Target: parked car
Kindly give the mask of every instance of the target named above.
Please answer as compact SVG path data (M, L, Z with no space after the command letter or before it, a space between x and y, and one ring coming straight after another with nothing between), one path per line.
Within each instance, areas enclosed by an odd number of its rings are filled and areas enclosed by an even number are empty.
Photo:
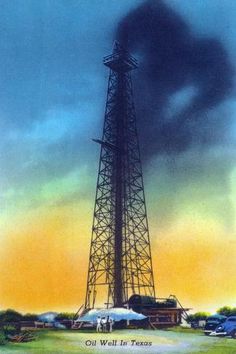
M236 316L231 316L227 318L225 322L217 326L214 332L213 332L209 335L222 336L230 336L235 339L236 339Z
M192 321L191 324L191 328L196 329L203 329L205 327L206 321L204 320L194 320L196 321Z
M206 323L204 329L204 333L205 335L209 335L211 332L215 331L216 327L220 325L221 324L226 321L227 317L225 316L216 314L211 316L206 319Z

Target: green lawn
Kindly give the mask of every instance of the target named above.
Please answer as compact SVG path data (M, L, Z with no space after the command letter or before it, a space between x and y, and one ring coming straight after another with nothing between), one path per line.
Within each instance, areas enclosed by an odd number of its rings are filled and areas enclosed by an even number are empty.
M37 336L36 340L31 342L25 343L10 343L0 348L0 353L41 353L48 353L52 354L65 353L85 353L82 343L83 339L82 340L83 336L77 334L77 332L67 331L45 330L37 331Z
M87 354L91 353L98 354L104 353L129 354L137 352L141 354L145 353L156 354L166 353L171 354L178 354L183 353L192 354L196 353L201 354L205 353L212 354L236 354L236 340L228 338L217 338L207 337L199 331L193 331L183 329L163 331L159 330L155 331L149 330L117 330L110 334L98 334L93 332L73 331L64 331L49 330L37 331L37 340L27 343L11 343L0 347L0 353L19 354L41 354L80 353ZM101 346L101 340L117 340L117 346ZM132 340L136 340L136 342L151 342L152 346L138 345L132 345ZM86 346L86 341L96 341L96 346ZM121 340L128 343L124 346L121 346Z
M177 327L174 327L166 329L166 331L169 331L179 333L184 333L201 334L203 333L202 329L196 329L185 327L179 326L175 326Z

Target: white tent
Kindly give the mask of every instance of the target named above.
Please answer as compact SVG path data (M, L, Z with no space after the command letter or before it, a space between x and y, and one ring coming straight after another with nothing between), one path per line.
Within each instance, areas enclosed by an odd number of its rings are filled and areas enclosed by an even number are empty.
M106 317L108 316L114 320L112 321L131 320L142 320L146 318L144 315L137 313L130 309L122 308L112 308L108 309L95 309L89 310L86 314L82 316L77 319L78 322L96 322L99 315L101 317Z
M43 322L52 323L54 322L56 317L59 314L56 312L48 312L44 313L38 316L39 320Z

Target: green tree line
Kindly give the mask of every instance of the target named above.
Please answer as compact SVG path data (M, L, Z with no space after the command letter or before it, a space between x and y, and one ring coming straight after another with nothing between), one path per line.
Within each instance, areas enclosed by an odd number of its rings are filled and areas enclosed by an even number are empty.
M234 307L224 306L220 308L216 311L217 313L217 314L226 316L227 317L232 316L236 316L236 307ZM189 324L191 322L202 320L204 320L211 315L210 313L206 312L197 312L195 314L191 314L188 316L188 320Z
M37 321L39 317L39 315L38 314L30 313L22 314L12 309L8 309L6 310L0 311L0 323L7 323L23 321ZM58 313L58 314L55 319L58 321L63 320L73 320L75 317L75 313L65 312L61 313Z

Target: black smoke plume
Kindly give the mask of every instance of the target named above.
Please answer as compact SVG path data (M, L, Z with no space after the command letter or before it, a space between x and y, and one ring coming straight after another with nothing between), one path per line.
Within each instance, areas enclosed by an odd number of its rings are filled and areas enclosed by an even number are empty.
M135 102L137 110L141 135L141 139L146 142L143 146L146 159L161 153L174 154L185 151L193 145L209 147L209 145L216 144L226 136L228 126L227 117L213 114L211 110L219 105L231 92L233 85L233 70L228 58L227 53L220 41L215 38L198 37L192 33L189 27L180 16L160 0L146 2L128 14L119 24L116 37L122 45L139 58L140 65L135 78ZM194 87L196 92L192 99L178 113L168 114L168 106L171 98L176 92L187 87Z

